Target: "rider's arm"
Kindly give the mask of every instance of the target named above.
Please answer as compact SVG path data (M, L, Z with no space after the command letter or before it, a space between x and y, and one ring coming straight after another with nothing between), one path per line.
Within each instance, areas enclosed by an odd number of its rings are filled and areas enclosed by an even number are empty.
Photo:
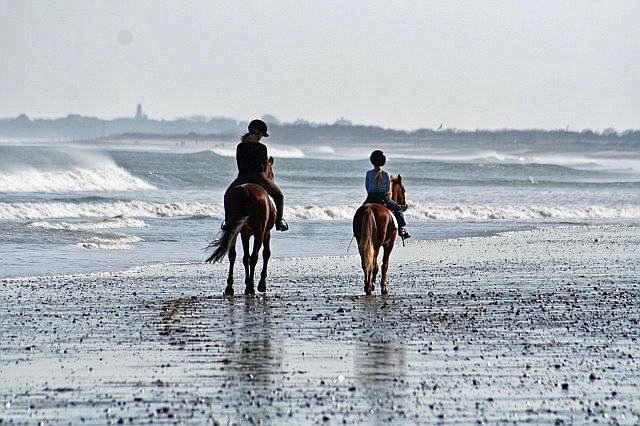
M267 149L266 145L259 143L260 149L258 155L259 163L262 165L263 171L266 171L268 162L268 158Z

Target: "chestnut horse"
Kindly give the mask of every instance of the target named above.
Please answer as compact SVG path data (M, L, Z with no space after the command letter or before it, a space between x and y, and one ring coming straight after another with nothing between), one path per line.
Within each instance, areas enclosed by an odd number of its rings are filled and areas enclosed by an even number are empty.
M242 261L245 269L245 295L255 295L254 277L260 249L264 246L262 271L258 285L258 291L265 292L266 288L267 267L271 252L270 245L271 231L275 223L276 210L275 206L265 190L257 184L248 183L229 188L225 194L225 223L220 238L210 243L208 248L215 248L214 253L205 261L211 263L219 261L228 253L230 263L226 289L225 287L224 295L234 295L233 282L234 265L236 258L236 240L240 233L243 249L243 257ZM273 180L273 157L269 157L266 174L268 179ZM249 241L253 236L253 248L250 256L249 252Z
M363 205L356 211L353 221L353 233L357 241L364 275L364 290L367 295L371 295L375 287L375 282L378 271L378 257L380 248L383 248L381 287L381 294L388 294L388 282L387 275L389 260L397 235L397 228L393 220L392 212L381 203L368 203ZM391 187L392 193L391 198L406 210L407 206L405 195L405 189L402 183L402 179L399 174L397 177L391 177Z

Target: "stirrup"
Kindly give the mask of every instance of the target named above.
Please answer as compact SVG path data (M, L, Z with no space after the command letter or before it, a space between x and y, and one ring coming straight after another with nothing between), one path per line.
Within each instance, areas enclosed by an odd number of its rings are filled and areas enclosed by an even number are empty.
M405 245L405 239L407 239L411 237L407 230L405 229L403 229L401 233L400 231L398 235L399 235L402 241L403 245L404 247Z
M284 219L280 219L277 223L276 221L276 230L281 231L287 231L289 228L288 224Z

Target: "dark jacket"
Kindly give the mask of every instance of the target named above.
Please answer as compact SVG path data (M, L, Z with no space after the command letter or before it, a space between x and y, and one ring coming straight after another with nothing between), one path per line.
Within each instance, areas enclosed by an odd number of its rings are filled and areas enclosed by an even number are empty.
M242 141L237 145L236 152L236 158L239 174L265 173L268 161L267 148L263 143L251 141L251 134L247 134L242 137Z

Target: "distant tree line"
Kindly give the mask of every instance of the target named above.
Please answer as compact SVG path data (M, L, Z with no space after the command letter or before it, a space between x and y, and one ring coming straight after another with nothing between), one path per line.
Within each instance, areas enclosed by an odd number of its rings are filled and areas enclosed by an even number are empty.
M265 114L264 118L269 125L270 131L278 141L302 144L313 144L325 142L338 143L343 140L351 143L385 141L385 143L397 141L418 143L422 141L443 141L467 142L480 140L484 142L504 144L512 143L525 144L529 142L542 143L604 142L615 143L640 142L640 130L628 130L621 132L608 128L601 132L591 130L571 131L565 129L551 130L530 129L526 130L503 129L495 130L460 130L451 128L438 130L424 128L413 131L387 129L377 126L354 125L343 117L332 124L318 124L299 119L291 123L283 123L273 116ZM0 119L0 137L41 137L72 139L89 139L111 137L136 137L142 139L146 137L191 139L204 137L233 138L244 132L248 123L227 118L206 118L202 116L172 120L160 120L144 118L122 118L110 120L76 115L53 119L31 119L24 114L14 118Z

